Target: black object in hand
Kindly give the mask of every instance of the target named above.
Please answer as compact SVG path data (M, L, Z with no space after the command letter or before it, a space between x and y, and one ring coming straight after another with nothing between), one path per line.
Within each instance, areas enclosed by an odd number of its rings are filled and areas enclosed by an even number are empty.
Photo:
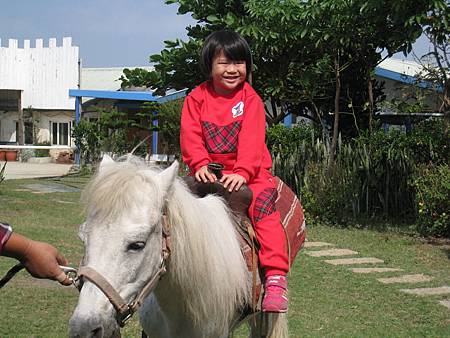
M223 165L219 163L209 163L207 166L209 171L210 171L219 179L223 176L222 173L223 168L224 170L224 165Z

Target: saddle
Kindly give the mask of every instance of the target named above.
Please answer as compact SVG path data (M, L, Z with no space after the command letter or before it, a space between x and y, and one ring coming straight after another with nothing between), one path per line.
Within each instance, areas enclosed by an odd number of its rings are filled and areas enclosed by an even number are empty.
M231 193L219 183L209 183L198 182L192 175L182 178L185 183L194 194L201 198L213 193L221 197L226 201L237 220L236 225L236 229L239 234L239 239L242 253L245 259L248 270L253 276L253 294L251 308L251 312L258 312L261 308L261 295L263 276L261 269L259 268L258 255L259 244L251 222L248 216L247 212L252 200L252 191L244 184L239 191ZM274 177L278 193L278 197L275 203L276 209L280 212L281 220L285 233L287 243L289 262L291 267L298 252L303 245L306 235L306 226L303 211L300 202L294 192L282 181L278 177Z

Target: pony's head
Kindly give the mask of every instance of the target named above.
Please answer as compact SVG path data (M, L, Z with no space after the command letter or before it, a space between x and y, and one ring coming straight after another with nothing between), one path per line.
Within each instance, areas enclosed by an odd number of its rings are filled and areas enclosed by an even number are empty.
M132 301L160 267L163 243L162 238L162 217L166 202L172 191L178 168L178 162L163 171L153 168L149 168L142 160L129 156L125 161L117 162L104 155L97 174L88 185L83 194L83 198L86 204L86 222L80 227L79 236L86 247L82 265L93 269L104 277L126 302ZM116 311L103 292L92 283L86 280L81 290L78 304L70 320L70 337L112 337L120 331L116 319Z

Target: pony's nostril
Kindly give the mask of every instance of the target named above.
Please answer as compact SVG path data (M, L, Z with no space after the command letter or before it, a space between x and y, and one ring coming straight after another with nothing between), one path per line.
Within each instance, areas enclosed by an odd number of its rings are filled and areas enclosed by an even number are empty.
M102 338L103 336L103 331L102 327L99 327L91 331L91 337L94 338Z

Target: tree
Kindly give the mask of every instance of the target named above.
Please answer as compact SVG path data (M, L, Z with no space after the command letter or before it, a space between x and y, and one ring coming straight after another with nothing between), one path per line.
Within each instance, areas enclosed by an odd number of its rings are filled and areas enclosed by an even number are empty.
M255 67L253 75L253 85L266 102L266 110L269 124L278 123L288 114L307 115L313 111L315 120L333 126L333 139L337 141L337 135L341 128L339 113L351 105L352 113L341 121L352 126L356 123L363 127L370 126L376 98L373 94L374 68L380 62L382 51L387 51L389 56L398 51L408 52L415 40L421 33L421 24L410 19L431 10L434 0L416 0L413 7L408 0L311 0L307 1L285 0L166 0L166 4L179 4L178 14L191 13L197 24L187 27L189 41L165 41L166 46L161 53L150 56L150 61L155 63L155 76L145 82L146 86L156 89L156 93L162 95L169 89L191 89L203 80L198 67L198 57L202 42L210 32L226 27L237 31L248 40L253 51ZM361 116L369 116L368 122L363 122ZM135 73L138 80L143 75Z
M434 0L435 5L433 9L422 15L415 17L415 21L423 25L425 34L432 45L433 50L421 57L420 63L422 64L423 70L418 77L419 82L423 80L434 85L433 89L441 93L441 105L439 109L444 115L445 131L448 136L450 128L450 1L446 0Z

